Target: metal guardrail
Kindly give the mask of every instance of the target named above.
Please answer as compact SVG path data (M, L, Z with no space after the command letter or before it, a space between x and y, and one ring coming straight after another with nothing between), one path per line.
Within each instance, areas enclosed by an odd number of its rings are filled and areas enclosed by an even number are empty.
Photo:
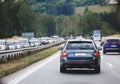
M4 63L10 61L8 60L18 59L22 57L30 55L41 51L42 50L47 49L45 48L49 48L56 45L62 44L64 41L60 42L56 42L58 43L49 44L40 46L25 48L20 49L10 50L0 51L0 62Z

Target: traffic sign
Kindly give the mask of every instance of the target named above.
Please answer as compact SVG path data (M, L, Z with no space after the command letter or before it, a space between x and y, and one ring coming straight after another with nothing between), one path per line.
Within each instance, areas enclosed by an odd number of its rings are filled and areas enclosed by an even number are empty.
M101 30L93 30L93 35L101 35Z
M33 38L34 38L34 32L24 32L23 34L22 32L22 37L25 38L30 38L28 39Z

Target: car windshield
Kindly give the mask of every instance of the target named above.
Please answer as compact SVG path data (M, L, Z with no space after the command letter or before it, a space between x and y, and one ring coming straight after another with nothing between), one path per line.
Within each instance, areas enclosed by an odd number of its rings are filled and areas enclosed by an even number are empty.
M87 43L79 42L71 42L67 44L66 49L69 50L74 50L72 49L76 50L80 50L82 49L89 50L93 50L94 48L93 44L91 43L89 43L85 42Z

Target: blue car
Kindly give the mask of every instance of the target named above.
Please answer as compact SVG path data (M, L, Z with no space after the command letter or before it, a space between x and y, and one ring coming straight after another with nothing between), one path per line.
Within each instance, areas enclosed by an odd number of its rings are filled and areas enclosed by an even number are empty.
M106 54L108 52L119 52L120 54L120 39L113 38L115 39L108 39L104 42L103 47L103 54Z
M100 54L95 44L92 40L87 40L83 39L85 40L71 39L73 40L68 40L65 45L61 52L60 61L60 72L62 72L62 73L67 71L67 68L94 68L94 69L96 73L100 73Z

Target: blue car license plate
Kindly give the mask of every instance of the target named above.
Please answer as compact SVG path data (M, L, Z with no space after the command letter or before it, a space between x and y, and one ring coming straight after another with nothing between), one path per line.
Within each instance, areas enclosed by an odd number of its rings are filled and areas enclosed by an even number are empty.
M111 45L111 47L118 47L115 45Z

